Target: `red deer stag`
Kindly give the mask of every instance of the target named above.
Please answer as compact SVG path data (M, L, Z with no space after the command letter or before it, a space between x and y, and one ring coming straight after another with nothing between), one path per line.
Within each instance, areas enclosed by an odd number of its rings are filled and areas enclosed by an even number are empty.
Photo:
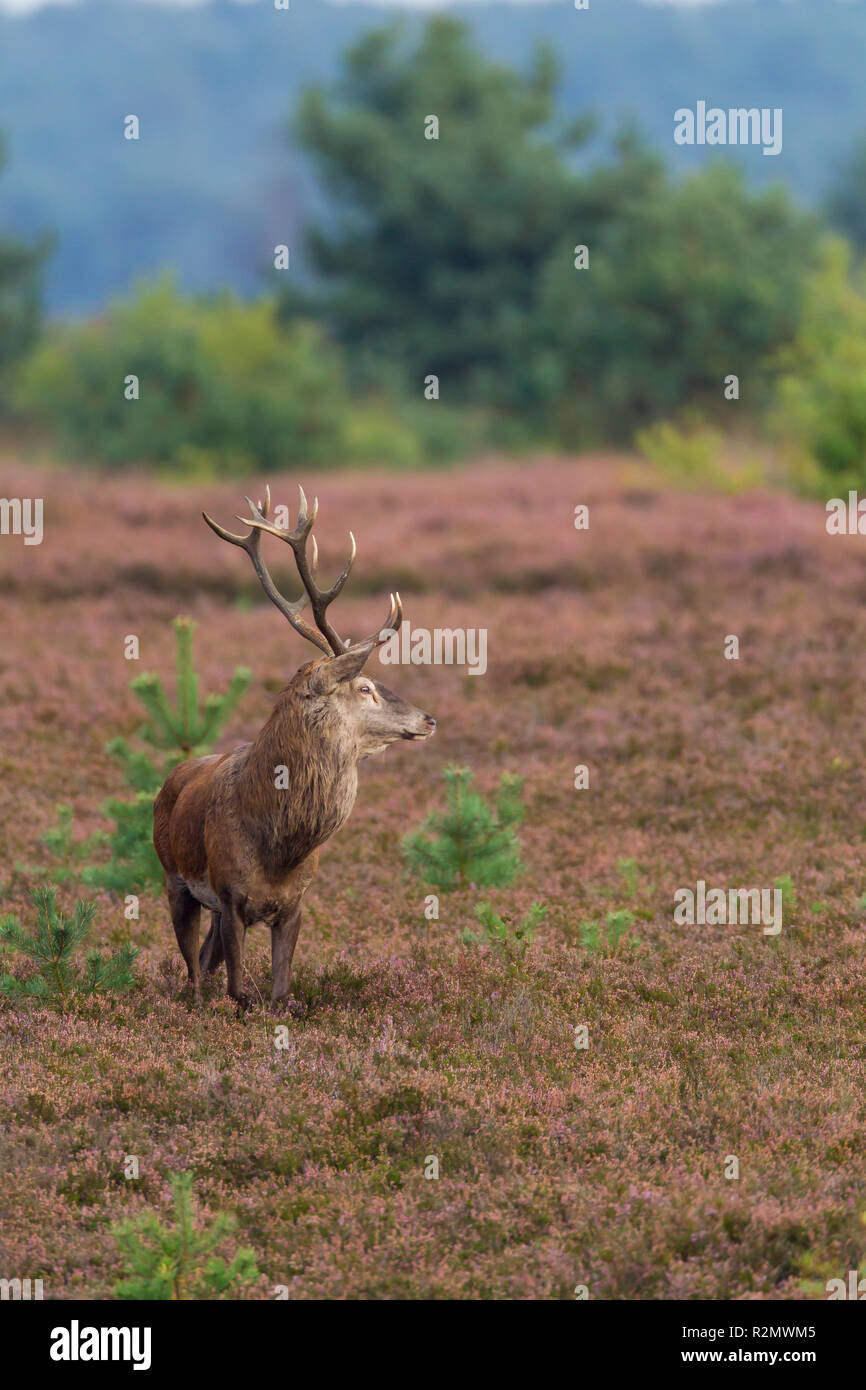
M302 901L317 868L319 847L345 823L356 799L358 762L398 740L425 740L435 731L435 720L361 672L373 652L389 635L384 629L354 644L341 639L327 616L328 607L343 589L357 552L353 535L348 562L331 589L320 589L316 583L317 551L314 536L310 558L306 546L318 510L317 500L309 513L302 488L296 529L282 530L269 521L270 493L267 489L264 506L250 503L249 535L232 535L203 512L204 520L219 537L247 551L265 593L293 627L324 654L299 668L279 695L270 717L255 739L233 752L190 759L170 771L154 807L154 844L164 869L172 921L196 1000L200 1000L200 979L226 960L229 995L244 1009L252 1002L243 988L243 945L246 928L259 923L270 926L272 950L272 1003L276 1008L287 1004L292 959L300 925ZM291 546L305 593L290 602L277 589L260 555L263 531ZM386 629L399 629L403 605L392 594ZM210 931L199 954L200 907L212 912ZM309 600L315 628L300 615Z

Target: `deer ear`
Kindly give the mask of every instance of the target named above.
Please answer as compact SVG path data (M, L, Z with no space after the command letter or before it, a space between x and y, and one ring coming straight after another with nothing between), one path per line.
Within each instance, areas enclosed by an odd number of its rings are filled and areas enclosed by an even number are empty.
M360 673L372 653L375 644L365 645L359 648L353 649L322 663L314 672L313 683L316 691L323 694L332 692L339 684L352 679Z

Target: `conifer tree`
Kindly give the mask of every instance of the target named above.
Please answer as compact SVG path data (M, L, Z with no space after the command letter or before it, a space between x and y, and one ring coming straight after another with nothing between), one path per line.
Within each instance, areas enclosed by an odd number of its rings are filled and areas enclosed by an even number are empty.
M463 930L462 938L465 944L486 944L510 957L518 957L523 955L527 947L533 943L537 928L548 910L539 902L533 902L528 912L521 920L516 922L509 916L503 917L495 911L491 903L484 900L475 907L475 915L482 928L482 932L474 932L468 927Z
M123 1300L172 1301L217 1298L229 1291L236 1295L239 1290L259 1277L253 1250L241 1247L228 1264L214 1252L220 1243L234 1232L236 1222L228 1213L218 1213L209 1227L197 1229L192 1191L193 1179L190 1173L173 1174L171 1181L175 1224L164 1223L154 1211L115 1225L113 1235L125 1259L127 1278L115 1285L115 1294Z
M251 671L245 667L237 667L224 694L209 693L201 708L199 694L199 680L193 662L193 634L196 624L190 617L176 617L172 624L176 640L176 690L174 707L169 701L160 676L155 673L144 673L133 680L130 687L149 716L149 721L139 728L138 737L151 747L168 755L159 766L145 752L133 750L125 739L119 737L112 740L107 749L122 763L129 784L139 791L157 791L170 768L186 759L208 752L211 744L237 707L251 680Z
M113 851L107 864L87 866L81 875L86 882L120 893L129 893L162 881L162 870L152 842L153 800L169 771L180 762L210 751L210 746L236 708L251 680L251 671L245 667L236 667L225 694L209 694L201 705L199 694L199 678L193 665L193 619L180 616L173 621L176 643L176 691L174 705L168 700L160 675L146 672L133 680L130 686L150 718L138 729L138 737L162 757L157 760L146 751L133 748L125 738L117 737L108 744L108 750L120 761L130 787L138 793L133 801L111 798L104 807L115 823L115 829L100 840Z
M127 991L135 983L133 965L139 949L127 943L112 956L104 956L97 950L90 950L83 965L77 959L79 949L88 935L96 910L95 903L78 901L70 918L57 905L55 889L43 886L33 891L32 898L36 913L35 931L28 931L11 915L0 919L0 943L26 956L37 963L38 971L22 981L8 973L0 973L0 993L12 997L28 996L46 1000L58 1000L64 1007L74 994L90 994Z
M492 810L472 785L474 775L469 769L451 765L444 770L447 805L446 811L433 813L419 830L407 836L403 843L403 852L409 867L425 881L445 890L469 884L503 886L511 882L522 869L517 836L514 828L524 816L521 794L523 778L503 773Z

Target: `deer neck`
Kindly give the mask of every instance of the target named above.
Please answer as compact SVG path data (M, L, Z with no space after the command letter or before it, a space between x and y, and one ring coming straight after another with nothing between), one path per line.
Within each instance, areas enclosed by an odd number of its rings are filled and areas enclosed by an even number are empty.
M310 721L294 700L279 703L251 746L246 763L238 775L237 791L246 828L256 843L262 859L271 870L288 872L339 829L352 811L357 791L357 750L336 727Z

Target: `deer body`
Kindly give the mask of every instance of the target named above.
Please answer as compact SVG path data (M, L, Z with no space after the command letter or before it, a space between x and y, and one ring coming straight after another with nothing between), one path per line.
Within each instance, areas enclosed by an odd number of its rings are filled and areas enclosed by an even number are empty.
M272 714L254 741L232 752L189 760L171 771L155 802L153 842L166 873L166 885L173 925L196 998L200 996L201 977L226 960L229 995L245 1008L251 1001L242 984L244 934L252 924L269 926L272 940L272 1003L278 1007L288 1000L292 958L300 925L302 900L317 869L318 849L349 817L357 794L357 763L397 741L427 739L435 729L435 720L360 672L373 650L386 638L403 611L392 596L388 627L360 644L344 644L324 617L324 608L345 581L355 553L334 588L323 594L314 583L315 560L307 567L304 546L317 510L307 517L304 494L296 532L277 531L266 522L269 496L263 508L253 508L251 537L232 537L205 517L216 533L248 550L267 593L296 628L328 654L300 668L279 695ZM276 590L259 557L260 530L271 530L293 546L318 625L316 634L297 616L304 600L290 605ZM211 929L199 954L200 908L211 910Z

